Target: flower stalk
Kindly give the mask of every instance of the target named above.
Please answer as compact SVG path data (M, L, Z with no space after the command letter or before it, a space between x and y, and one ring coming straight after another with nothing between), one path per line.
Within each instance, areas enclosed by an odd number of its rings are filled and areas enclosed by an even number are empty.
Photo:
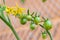
M11 30L15 36L17 40L21 40L20 39L17 33L11 24L1 16L0 15L0 19L8 25L8 26Z

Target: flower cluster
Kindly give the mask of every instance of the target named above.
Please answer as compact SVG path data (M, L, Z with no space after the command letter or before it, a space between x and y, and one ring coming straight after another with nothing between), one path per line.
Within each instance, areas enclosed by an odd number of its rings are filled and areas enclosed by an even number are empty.
M26 8L20 8L16 3L16 6L14 7L7 7L6 5L6 11L5 9L6 13L11 14L13 14L15 17L17 14L21 15L19 14L24 13L25 9Z

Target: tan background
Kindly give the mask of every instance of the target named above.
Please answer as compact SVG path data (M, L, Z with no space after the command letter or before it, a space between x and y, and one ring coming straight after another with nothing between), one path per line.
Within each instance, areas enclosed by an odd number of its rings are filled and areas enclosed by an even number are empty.
M29 8L31 12L35 11L36 13L36 11L41 13L41 16L47 17L51 20L53 24L53 29L52 27L51 31L53 38L53 40L60 40L60 0L47 0L47 2L43 3L42 4L42 0L25 0L27 1L23 4L19 1L21 0L6 0L6 5L11 7L16 5L14 4L17 2L20 7L23 7L27 9ZM11 21L18 34L21 38L21 40L43 40L41 37L41 30L43 30L39 27L38 27L33 31L32 32L29 28L29 23L28 23L25 25L24 26L20 24L18 18L13 17L15 16L10 16ZM16 40L14 36L9 28L10 27L6 27L8 26L1 20L0 21L0 40ZM0 4L3 4L2 0L0 0ZM48 38L50 37L48 37L47 40L50 40Z

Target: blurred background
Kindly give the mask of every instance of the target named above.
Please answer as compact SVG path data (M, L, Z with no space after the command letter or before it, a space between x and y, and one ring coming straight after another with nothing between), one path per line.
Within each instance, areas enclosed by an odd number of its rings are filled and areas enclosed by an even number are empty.
M51 30L50 30L53 37L53 40L60 40L60 0L47 0L47 1L43 3L42 0L25 0L24 4L19 0L5 0L7 6L11 7L16 5L16 3L21 7L25 8L27 9L25 10L30 9L31 12L34 12L32 11L41 13L41 16L46 17L48 17L52 22L53 26ZM14 16L11 15L9 16L12 23L14 27L21 39L22 40L43 40L41 36L41 30L44 30L40 27L38 27L33 31L31 31L29 25L29 21L26 25L22 25L19 23L19 19L14 17ZM0 40L16 40L15 37L12 32L9 28L10 27L6 27L8 26L0 19ZM4 1L0 0L0 4L4 5L3 4L3 2ZM48 38L45 40L50 40L48 35Z

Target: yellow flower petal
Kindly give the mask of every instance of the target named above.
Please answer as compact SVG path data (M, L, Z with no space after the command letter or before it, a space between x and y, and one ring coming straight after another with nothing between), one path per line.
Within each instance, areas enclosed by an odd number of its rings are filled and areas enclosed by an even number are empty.
M6 7L6 12L9 14L13 14L15 17L18 13L20 16L23 12L24 14L25 8L20 8L16 2L16 6L14 7Z

